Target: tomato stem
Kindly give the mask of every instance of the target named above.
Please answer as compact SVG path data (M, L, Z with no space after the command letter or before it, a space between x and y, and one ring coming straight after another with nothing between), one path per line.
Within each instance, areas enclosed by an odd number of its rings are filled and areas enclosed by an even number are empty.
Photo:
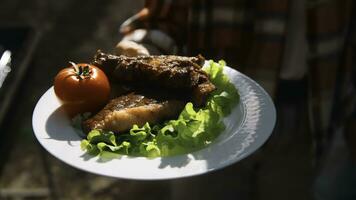
M89 65L87 65L85 66L84 67L82 71L82 74L85 76L89 76L91 71L90 72Z
M82 80L82 79L90 77L91 69L90 71L89 65L87 65L83 67L84 66L79 66L75 63L73 62L69 62L72 66L73 68L76 73L78 79Z

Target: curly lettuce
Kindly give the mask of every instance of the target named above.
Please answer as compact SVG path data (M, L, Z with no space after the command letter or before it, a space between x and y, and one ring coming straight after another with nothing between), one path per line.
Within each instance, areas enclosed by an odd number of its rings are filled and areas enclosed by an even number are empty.
M92 130L81 143L81 148L88 153L92 155L97 155L103 158L111 158L123 155L151 157L170 156L188 153L201 149L210 144L226 127L222 121L225 116L229 115L231 111L239 101L239 95L234 85L230 82L228 77L223 72L223 68L227 64L223 61L216 62L210 61L208 65L203 68L209 74L210 79L217 89L210 95L204 108L197 109L191 102L187 103L177 119L168 121L162 124L152 126L148 123L141 127L134 125L129 132L116 135L112 132L99 130Z

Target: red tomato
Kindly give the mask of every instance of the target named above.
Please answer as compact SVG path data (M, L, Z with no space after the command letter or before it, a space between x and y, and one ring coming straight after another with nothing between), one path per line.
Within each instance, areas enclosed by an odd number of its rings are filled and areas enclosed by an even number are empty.
M62 69L56 76L54 82L54 90L56 95L62 102L64 108L71 118L72 117L79 113L90 112L94 113L101 109L107 102L109 100L110 90L110 85L108 79L103 71L96 66L84 63L76 64L71 62L72 67Z

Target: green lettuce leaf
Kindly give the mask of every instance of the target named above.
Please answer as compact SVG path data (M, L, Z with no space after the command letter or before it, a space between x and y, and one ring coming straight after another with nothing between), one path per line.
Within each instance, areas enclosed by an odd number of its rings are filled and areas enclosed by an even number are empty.
M226 64L222 61L216 62L210 61L204 69L209 75L212 82L217 88L210 96L205 107L199 109L194 107L191 102L187 103L177 119L168 121L162 124L151 127L148 123L141 127L134 125L129 132L116 135L112 132L108 132L100 130L93 130L88 134L86 139L81 141L81 148L90 154L94 155L98 155L103 158L114 158L119 155L142 156L152 158L162 156L169 156L183 154L195 151L200 149L211 143L225 128L223 118L229 114L239 101L239 95L234 85L230 82L228 77L224 74L223 69Z

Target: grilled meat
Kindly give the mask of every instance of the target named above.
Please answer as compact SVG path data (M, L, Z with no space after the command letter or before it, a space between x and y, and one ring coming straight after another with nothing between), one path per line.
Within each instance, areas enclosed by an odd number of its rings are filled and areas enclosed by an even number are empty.
M117 132L128 131L135 123L139 126L143 125L147 122L153 124L161 122L162 120L171 119L177 116L182 110L184 106L184 102L176 100L158 100L155 98L148 97L138 94L130 93L130 94L121 96L110 101L101 111L91 118L83 122L82 126L83 130L87 133L91 130L95 129L99 129Z
M140 56L136 57L118 56L102 53L99 50L94 59L94 64L100 67L108 74L112 74L115 80L128 84L149 87L158 87L170 90L174 93L185 93L189 96L195 105L200 106L204 104L209 94L215 90L215 86L211 83L207 74L201 69L205 59L201 56L193 57L174 56L170 55L166 56L162 55L158 56Z

